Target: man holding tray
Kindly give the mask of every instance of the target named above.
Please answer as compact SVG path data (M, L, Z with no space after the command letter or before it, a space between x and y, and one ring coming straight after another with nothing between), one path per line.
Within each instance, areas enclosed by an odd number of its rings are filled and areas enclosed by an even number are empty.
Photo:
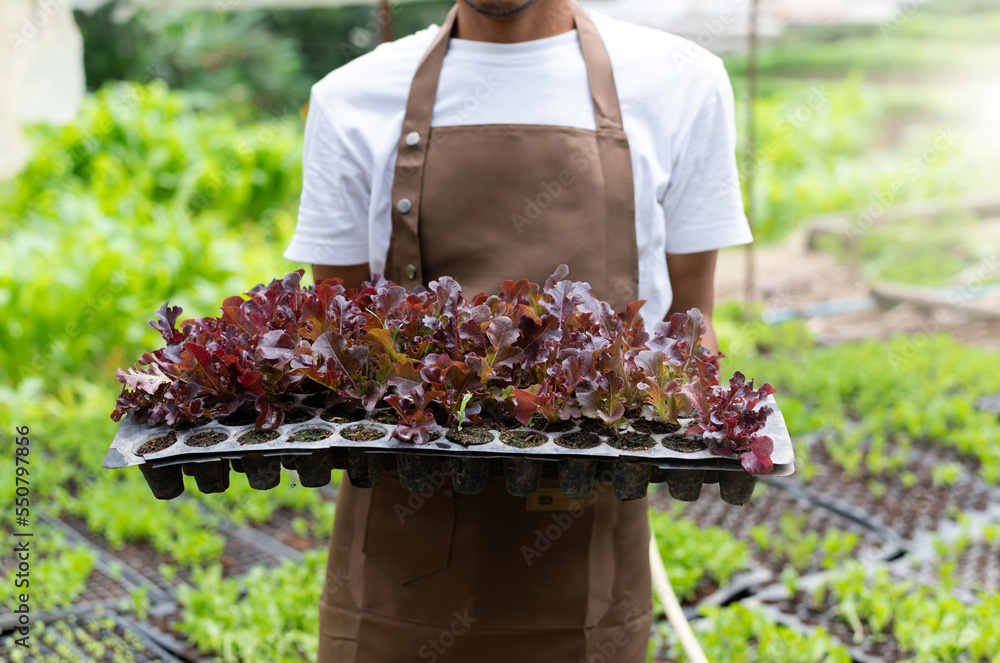
M570 279L585 281L615 308L642 298L647 322L696 307L710 320L717 249L752 241L743 211L736 163L732 89L721 59L680 37L585 12L575 0L459 0L442 24L382 46L329 74L313 87L304 143L304 183L296 233L284 256L313 265L315 280L339 277L351 288L378 272L411 290L444 275L455 277L469 295L497 290L504 279L543 281L563 262L570 266ZM320 604L320 663L395 663L405 661L556 663L641 663L646 660L652 608L648 554L647 499L618 501L607 483L596 485L592 497L571 503L545 481L539 494L525 499L509 495L502 480L491 479L480 495L457 494L446 483L415 503L390 472L375 489L340 486L325 586ZM704 344L717 349L712 327Z

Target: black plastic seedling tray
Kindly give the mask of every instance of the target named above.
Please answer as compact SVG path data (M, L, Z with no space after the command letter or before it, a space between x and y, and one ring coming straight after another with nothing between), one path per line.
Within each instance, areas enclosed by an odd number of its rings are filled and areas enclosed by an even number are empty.
M245 474L251 487L264 491L279 485L281 466L297 471L301 485L314 488L329 484L333 469L346 469L352 485L365 488L380 484L383 471L396 471L404 489L424 490L447 475L457 493L481 493L489 476L504 476L509 493L523 497L535 493L543 476L559 478L561 491L572 500L589 496L595 481L610 481L619 500L642 498L650 483L666 483L673 498L697 501L704 483L718 483L722 499L732 504L747 504L758 478L745 472L737 459L713 455L700 437L664 431L651 422L634 421L614 438L588 420L568 422L557 431L527 428L451 430L423 446L393 438L395 416L391 410L346 410L341 406L330 408L310 407L310 395L299 395L286 423L267 434L254 428L252 422L209 421L182 429L135 423L130 412L123 420L104 461L104 468L139 466L156 498L171 499L184 492L183 473L193 476L202 493L222 492L228 489L231 469ZM771 396L766 403L775 409L762 433L774 439L772 476L786 476L794 473L794 453L782 414Z

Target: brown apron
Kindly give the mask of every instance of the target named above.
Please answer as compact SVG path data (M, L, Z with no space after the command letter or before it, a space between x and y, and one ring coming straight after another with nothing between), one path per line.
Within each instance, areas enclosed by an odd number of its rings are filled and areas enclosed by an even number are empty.
M607 482L597 482L592 497L574 502L561 498L555 481L543 481L541 492L527 499L510 496L502 479L490 479L483 494L454 494L446 477L423 493L404 491L392 472L375 489L356 489L345 480L340 487L321 606L319 663L396 663L410 661L478 663L643 663L646 658L652 606L648 554L647 498L621 503ZM497 291L504 278L544 281L561 262L570 265L570 278L591 282L596 295L618 306L637 299L637 255L631 162L608 54L592 22L574 0L572 4L594 103L597 131L557 126L521 125L430 126L441 67L458 11L453 7L414 75L401 135L393 189L392 231L386 277L411 289L446 274L457 279L468 294Z

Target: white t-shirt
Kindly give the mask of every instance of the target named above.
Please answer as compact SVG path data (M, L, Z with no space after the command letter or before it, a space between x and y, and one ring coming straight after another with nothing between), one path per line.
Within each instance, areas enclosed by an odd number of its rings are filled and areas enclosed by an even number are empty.
M753 241L743 209L735 153L735 124L732 86L719 57L678 36L589 12L609 52L630 148L634 180L640 299L648 300L641 312L648 321L663 319L673 301L664 254L695 253ZM384 270L391 230L391 185L407 97L419 61L440 28L433 26L384 45L328 74L313 86L304 139L304 181L295 235L283 256L291 260L322 265L369 264L373 274ZM593 106L577 31L511 45L452 39L443 63L432 122L433 126L505 123L556 125L595 129Z

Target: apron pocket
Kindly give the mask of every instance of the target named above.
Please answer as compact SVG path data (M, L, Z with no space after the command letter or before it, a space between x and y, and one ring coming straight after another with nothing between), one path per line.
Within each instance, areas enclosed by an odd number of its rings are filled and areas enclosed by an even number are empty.
M368 513L364 547L364 555L399 584L405 584L447 568L449 564L455 519L455 505L453 492L436 486L425 491L413 492L403 489L398 480L383 475L383 482L372 490L371 505Z

